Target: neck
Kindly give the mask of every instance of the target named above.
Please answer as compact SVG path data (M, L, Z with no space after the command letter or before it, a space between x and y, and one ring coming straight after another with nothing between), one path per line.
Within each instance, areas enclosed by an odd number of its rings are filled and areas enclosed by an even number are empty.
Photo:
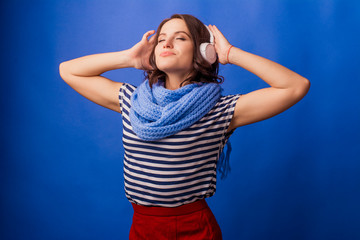
M165 88L171 90L175 90L179 88L180 88L180 84L187 78L188 78L190 73L188 73L183 75L175 74L167 74L165 82Z

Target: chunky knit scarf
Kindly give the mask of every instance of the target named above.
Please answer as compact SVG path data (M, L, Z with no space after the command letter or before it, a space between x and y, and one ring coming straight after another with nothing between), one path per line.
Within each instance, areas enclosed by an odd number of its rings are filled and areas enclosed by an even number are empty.
M189 84L176 90L169 90L164 87L164 83L160 81L151 88L147 79L134 91L131 97L130 119L133 130L140 139L148 141L158 140L174 134L190 126L201 118L213 108L218 101L221 95L221 88L218 84L212 83L201 83ZM228 139L226 155L222 145L221 153L218 160L217 169L221 174L222 179L226 177L230 170L229 160L231 149L230 141Z
M133 92L131 99L130 119L133 130L140 139L148 141L158 140L174 134L190 126L202 118L205 114L209 112L218 101L221 94L221 88L218 84L212 83L199 83L189 84L175 90L169 90L164 88L162 80L150 87L147 79Z

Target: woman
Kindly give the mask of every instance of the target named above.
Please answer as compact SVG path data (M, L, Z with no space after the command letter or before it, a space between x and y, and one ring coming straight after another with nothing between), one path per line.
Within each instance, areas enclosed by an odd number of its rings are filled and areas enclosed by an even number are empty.
M204 199L213 195L216 188L216 169L226 174L226 162L220 154L231 133L239 127L269 118L287 109L304 97L309 88L309 80L274 62L244 51L231 45L215 25L206 26L193 16L176 14L161 23L156 32L152 30L144 34L142 40L131 48L124 51L91 55L60 63L60 75L72 88L93 102L123 114L123 141L125 150L124 163L125 192L134 209L133 223L130 232L130 239L222 239L221 232L216 220ZM219 84L223 78L217 75L219 63L237 65L255 74L271 86L239 96L239 95L221 96ZM129 84L115 82L99 75L107 71L127 67L146 70L146 80L137 88ZM200 53L200 43L211 42L211 38L215 39L214 46L217 56L216 62Z

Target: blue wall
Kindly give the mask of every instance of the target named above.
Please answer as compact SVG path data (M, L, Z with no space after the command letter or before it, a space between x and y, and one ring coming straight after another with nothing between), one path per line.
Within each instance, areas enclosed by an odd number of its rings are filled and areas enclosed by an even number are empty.
M79 95L62 81L58 73L59 62L85 55L127 49L140 40L145 31L156 28L160 21L174 13L190 13L201 19L205 24L216 24L232 44L243 49L279 62L309 79L312 84L309 94L291 109L271 119L237 129L232 138L233 149L231 161L232 171L227 179L218 183L217 193L209 201L223 231L224 239L360 239L360 126L360 77L358 69L360 65L360 2L355 0L311 0L193 1L22 1L18 0L1 3L1 110L1 155L0 168L1 190L1 239L127 239L131 223L132 209L124 195L122 169L121 116L94 104ZM227 79L223 85L226 94L244 93L267 86L255 76L236 66L228 65L221 68L221 74ZM142 72L132 69L124 69L105 73L108 78L137 85L143 80Z

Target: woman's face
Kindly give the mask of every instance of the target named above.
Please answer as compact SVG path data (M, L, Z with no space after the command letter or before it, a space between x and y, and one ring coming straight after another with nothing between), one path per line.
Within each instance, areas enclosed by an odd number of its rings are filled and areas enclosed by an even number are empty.
M185 23L182 19L171 19L163 25L158 36L158 42L155 48L155 58L156 64L158 69L168 74L174 73L178 74L182 74L187 75L193 68L193 48L194 48L190 33Z

